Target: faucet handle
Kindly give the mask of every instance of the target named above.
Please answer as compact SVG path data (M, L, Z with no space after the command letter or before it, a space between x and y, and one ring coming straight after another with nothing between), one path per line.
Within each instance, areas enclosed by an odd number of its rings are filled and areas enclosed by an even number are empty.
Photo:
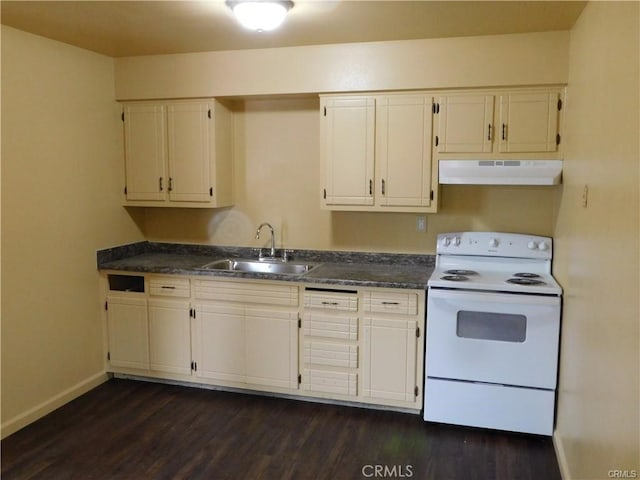
M294 252L294 250L290 249L284 249L283 251L282 258L284 262L288 261L289 257L288 259L289 254L293 254Z
M263 249L261 248L254 248L253 250L256 254L257 252L258 259L262 259L263 257Z

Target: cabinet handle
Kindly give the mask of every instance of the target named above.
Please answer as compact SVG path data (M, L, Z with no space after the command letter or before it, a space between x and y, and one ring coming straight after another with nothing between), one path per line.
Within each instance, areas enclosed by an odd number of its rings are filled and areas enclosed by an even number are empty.
M369 181L369 195L372 195L373 193L373 183L371 179Z
M172 177L169 177L169 183L168 190L170 193L173 189L173 182Z
M502 126L502 140L506 140L506 124L503 123Z
M492 125L490 124L488 124L488 133L487 140L491 141L491 133Z
M386 180L382 179L381 184L381 191L382 195L385 195L385 181Z
M396 305L396 306L400 304L399 302L393 302L385 301L381 301L382 305Z
M324 305L338 306L339 304L338 302L334 302L322 301L321 304Z
M164 289L173 289L171 290L177 289L175 288L177 287L173 286L162 285L161 288Z
M159 177L159 191L162 192L163 190L163 177Z

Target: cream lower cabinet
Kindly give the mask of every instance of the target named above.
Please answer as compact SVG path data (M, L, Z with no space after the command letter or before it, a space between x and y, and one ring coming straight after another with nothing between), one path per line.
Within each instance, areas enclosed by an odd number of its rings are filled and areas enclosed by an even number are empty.
M274 389L298 389L298 285L267 282L253 282L197 279L192 281L194 302L194 329L193 336L195 373L198 377L238 386L248 386L265 390Z
M150 277L149 282L148 318L149 328L149 343L150 369L161 372L191 375L191 314L189 298L190 294L189 279L164 276L165 277Z
M134 275L106 274L108 285L105 308L109 363L106 368L112 372L238 388L392 407L418 411L422 408L422 386L424 341L425 291L416 290L352 287L325 288L316 284L221 278L184 277L169 275Z
M424 364L424 315L425 291L394 289L326 289L308 286L304 289L300 356L301 390L315 396L412 409L416 411L422 408L422 380Z
M300 354L301 389L325 397L337 396L341 398L348 397L356 398L359 392L358 387L359 368L358 355L358 295L356 291L327 290L306 288L303 295L304 310L301 327L301 342L302 346Z
M147 300L144 293L127 293L123 292L118 294L111 293L107 296L106 305L108 345L108 361L112 367L131 368L149 370L149 345L147 307Z
M415 292L373 291L368 290L363 293L364 312L363 321L362 395L367 398L383 402L387 401L412 404L418 406L422 405L422 385L424 334L424 294Z

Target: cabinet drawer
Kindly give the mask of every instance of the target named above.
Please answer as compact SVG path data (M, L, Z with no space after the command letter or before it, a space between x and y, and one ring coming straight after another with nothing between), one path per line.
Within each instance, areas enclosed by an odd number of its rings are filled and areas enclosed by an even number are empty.
M358 298L356 293L324 292L310 292L306 291L304 295L304 304L305 308L310 308L328 310L348 311L353 312L358 311Z
M306 312L303 317L303 332L305 336L321 337L346 340L351 340L356 341L358 338L358 318L349 316L326 315L322 313L310 312Z
M358 364L358 349L356 345L340 344L329 343L313 341L306 341L304 344L304 361L308 364L349 368L357 368Z
M265 283L248 283L219 281L197 280L193 280L194 295L196 299L235 302L254 304L259 304L289 306L298 306L298 287L296 286Z
M357 374L353 373L318 370L314 369L305 369L302 374L302 389L311 391L329 393L354 396L357 395Z
M391 314L412 315L416 315L418 311L418 297L416 293L388 292L376 292L366 291L364 294L364 309L366 312Z
M182 297L186 298L190 296L190 284L188 279L171 277L151 277L149 280L150 295L161 296Z

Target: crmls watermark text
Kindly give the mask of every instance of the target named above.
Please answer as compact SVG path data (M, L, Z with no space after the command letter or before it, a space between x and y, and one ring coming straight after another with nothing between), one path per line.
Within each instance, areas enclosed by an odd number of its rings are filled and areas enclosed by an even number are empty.
M413 465L395 465L367 464L362 467L361 472L364 478L409 478L413 477Z
M609 470L608 473L608 477L611 478L621 478L634 479L638 478L638 471L636 470L623 470L615 469L613 470Z

